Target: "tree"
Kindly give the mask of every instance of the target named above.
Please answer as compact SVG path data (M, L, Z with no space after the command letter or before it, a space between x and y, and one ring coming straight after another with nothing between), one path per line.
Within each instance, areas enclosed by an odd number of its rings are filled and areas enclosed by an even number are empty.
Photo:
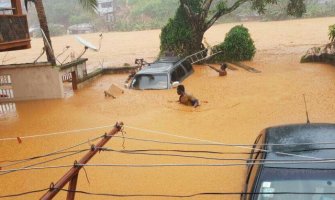
M232 12L238 8L243 4L247 2L251 2L252 9L256 10L262 15L266 9L266 4L276 4L278 0L204 0L180 0L180 5L174 18L169 20L168 24L162 29L161 38L161 52L172 50L176 52L184 52L184 54L190 54L199 51L202 47L202 40L205 32L221 17ZM301 17L306 10L305 7L304 0L290 0L287 6L287 14ZM175 43L171 42L171 37ZM180 32L181 29L183 33Z
M52 44L49 30L46 16L42 0L24 0L25 6L27 10L28 2L33 2L37 13L40 25L40 27L44 33L46 37L46 42L44 39L44 47L46 51L47 59L52 65L56 65L56 60L52 51ZM88 10L93 11L96 9L97 5L97 0L78 0L82 6Z

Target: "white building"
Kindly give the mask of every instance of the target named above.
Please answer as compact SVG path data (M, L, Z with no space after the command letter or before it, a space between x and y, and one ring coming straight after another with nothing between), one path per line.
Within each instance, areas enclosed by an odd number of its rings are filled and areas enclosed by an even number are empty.
M97 11L100 16L104 16L106 21L108 22L112 22L114 20L113 17L113 13L115 9L114 6L114 0L98 0L98 4Z

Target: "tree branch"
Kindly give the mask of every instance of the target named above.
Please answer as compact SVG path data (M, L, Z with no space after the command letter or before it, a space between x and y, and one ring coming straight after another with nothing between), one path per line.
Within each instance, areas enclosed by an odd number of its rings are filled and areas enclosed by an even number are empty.
M239 7L244 3L248 1L251 1L249 0L237 0L230 8L226 8L221 10L218 10L208 22L207 22L205 26L206 30L210 28L220 17L226 14L230 13L235 10Z
M211 5L213 1L214 0L205 0L205 1L202 6L201 18L204 22L205 20L206 19Z
M187 15L190 19L194 18L194 14L189 7L186 2L186 0L180 0L180 2L182 6L185 10L187 14Z

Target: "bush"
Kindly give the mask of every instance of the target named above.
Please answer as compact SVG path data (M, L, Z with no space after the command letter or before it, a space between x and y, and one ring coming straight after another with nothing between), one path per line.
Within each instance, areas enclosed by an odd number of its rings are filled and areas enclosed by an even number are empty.
M220 49L220 50L224 52L222 54L218 54L214 59L214 61L239 61L250 60L254 57L256 50L255 45L254 47L254 42L250 36L250 35L247 28L243 27L243 25L239 25L232 28L227 34L225 38L224 42L217 46L215 47Z
M329 27L329 35L328 33L329 37L329 38L331 42L335 42L335 24L330 26Z

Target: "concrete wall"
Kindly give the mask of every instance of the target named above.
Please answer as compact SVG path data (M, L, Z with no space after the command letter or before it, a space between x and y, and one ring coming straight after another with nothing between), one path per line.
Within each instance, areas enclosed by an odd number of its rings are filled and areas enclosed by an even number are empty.
M0 65L0 75L9 75L11 76L13 92L14 92L14 99L0 99L0 101L8 101L10 100L15 101L28 100L39 99L43 99L64 98L64 90L62 82L60 73L58 68L50 66L50 64L46 63L40 63L36 64L28 64L6 65Z

